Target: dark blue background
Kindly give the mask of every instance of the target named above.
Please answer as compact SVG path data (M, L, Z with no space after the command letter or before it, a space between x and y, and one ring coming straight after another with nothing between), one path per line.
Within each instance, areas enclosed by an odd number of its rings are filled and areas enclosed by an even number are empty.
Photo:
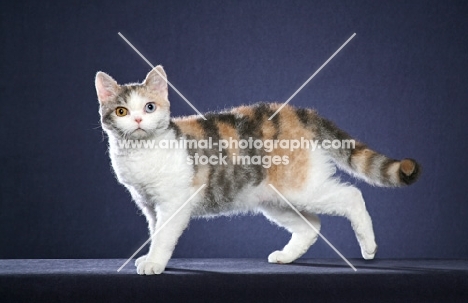
M284 101L355 32L356 37L290 102L294 105L312 107L373 148L395 158L414 157L425 167L420 181L411 187L400 189L374 188L352 179L362 190L374 223L380 258L468 258L467 150L468 52L468 7L465 1L294 1L146 1L84 3L63 1L17 1L1 4L0 159L0 258L128 258L147 238L146 224L124 188L117 183L110 168L105 139L99 127L98 105L94 85L94 75L99 70L106 71L121 83L143 80L150 68L116 33L121 32L154 64L164 64L170 80L201 112L260 101ZM175 252L175 257L264 257L287 242L289 235L259 216L195 220L184 234ZM349 223L342 217L323 217L323 234L347 257L360 257L360 251ZM193 114L192 109L171 89L173 115ZM320 239L305 257L338 257Z

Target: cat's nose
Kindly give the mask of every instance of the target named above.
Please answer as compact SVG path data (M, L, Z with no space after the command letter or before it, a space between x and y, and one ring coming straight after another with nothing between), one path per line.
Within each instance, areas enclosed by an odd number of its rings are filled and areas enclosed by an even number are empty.
M142 118L138 117L136 117L135 120L138 124L142 121Z

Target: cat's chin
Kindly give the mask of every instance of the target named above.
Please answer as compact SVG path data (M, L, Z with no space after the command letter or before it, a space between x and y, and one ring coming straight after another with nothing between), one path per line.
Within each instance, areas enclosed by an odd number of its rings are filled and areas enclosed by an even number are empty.
M139 140L144 139L146 139L150 137L150 133L144 130L139 128L134 131L129 135L129 139Z

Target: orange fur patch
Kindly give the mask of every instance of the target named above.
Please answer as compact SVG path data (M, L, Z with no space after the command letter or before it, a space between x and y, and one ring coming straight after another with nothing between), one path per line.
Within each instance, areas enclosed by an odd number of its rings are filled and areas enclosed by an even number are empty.
M234 113L240 114L247 117L252 117L254 113L252 107L248 106L241 106L232 109L231 112Z
M196 139L202 139L205 137L205 133L203 129L199 123L197 121L198 116L191 116L173 119L173 121L180 129L183 134L186 134L192 136Z
M276 133L276 129L274 123L270 120L266 119L263 124L262 127L262 138L260 139L267 140L272 140L274 137Z
M285 149L278 147L267 154L271 156L289 157L289 164L285 165L272 165L267 171L267 182L273 185L279 190L297 189L303 187L306 183L310 166L311 150L305 149L296 149L292 151L289 149ZM307 140L311 140L314 136L311 131L305 129L299 120L294 109L287 105L278 113L279 117L279 129L278 140L291 140L295 139L300 141L301 137ZM264 121L266 133L271 133L268 120ZM270 108L274 111L278 109L278 104L272 104Z
M408 159L405 159L400 162L400 168L403 173L408 176L412 174L414 172L415 168L415 163L412 161Z
M238 142L240 138L239 137L237 131L231 126L225 123L221 123L223 122L217 124L219 132L220 138L221 140L225 140L230 141L230 138L234 141ZM233 153L237 154L238 156L239 152L239 151L238 147L229 145L228 150L228 154L229 158L232 158Z

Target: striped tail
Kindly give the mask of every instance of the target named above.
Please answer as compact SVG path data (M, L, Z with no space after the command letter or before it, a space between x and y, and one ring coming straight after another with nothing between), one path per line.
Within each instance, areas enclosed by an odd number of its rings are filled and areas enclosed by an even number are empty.
M365 181L369 184L386 187L398 187L413 184L418 178L421 171L420 165L416 161L412 159L395 160L387 157L372 150L365 145L356 141L353 149L351 146L338 149L327 149L327 151L336 164L342 169L351 174ZM345 132L336 127L333 123L321 117L319 123L320 137L321 141L326 140L352 140L352 138Z

